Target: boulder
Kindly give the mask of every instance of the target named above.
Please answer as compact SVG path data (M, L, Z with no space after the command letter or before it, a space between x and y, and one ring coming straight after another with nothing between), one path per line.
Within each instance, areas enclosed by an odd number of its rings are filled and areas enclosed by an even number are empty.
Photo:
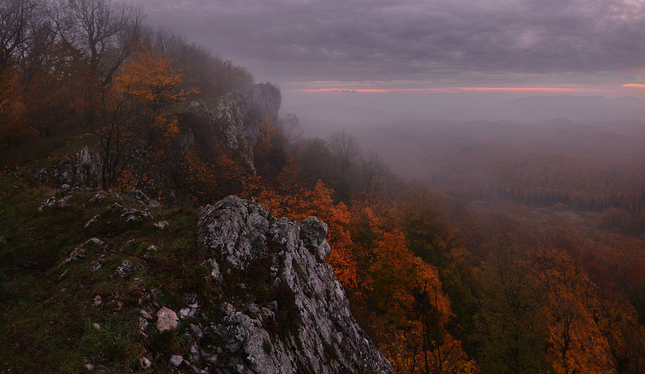
M174 311L164 306L157 313L157 319L156 326L160 333L161 332L175 330L178 326L179 319Z

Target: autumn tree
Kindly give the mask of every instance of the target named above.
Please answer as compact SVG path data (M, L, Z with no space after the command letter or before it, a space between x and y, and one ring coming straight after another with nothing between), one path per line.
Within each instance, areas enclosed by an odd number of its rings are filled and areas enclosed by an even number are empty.
M94 108L95 118L83 125L98 138L103 150L103 188L115 187L117 182L127 168L137 157L141 160L146 158L146 152L150 152L156 146L172 138L178 131L176 120L168 110L172 105L186 100L188 92L179 89L182 79L182 75L173 71L171 61L165 60L154 50L144 43L123 67L123 72L104 90L100 90L100 95L90 97L92 101L86 103Z
M469 263L469 254L464 246L457 227L447 223L436 199L432 193L427 187L413 183L401 197L402 203L400 214L400 222L402 231L406 239L406 244L409 249L423 260L437 269L443 290L452 300L452 308L454 315L449 324L449 328L456 337L465 341L474 328L472 317L479 311L476 281L473 270ZM474 354L475 347L469 345L470 353Z
M352 206L352 220L349 226L352 240L352 251L356 259L359 279L359 292L350 296L353 313L380 348L393 363L398 372L423 373L471 373L475 371L474 362L467 357L459 341L450 334L447 327L452 315L449 298L444 292L436 269L417 256L407 248L406 239L393 222L391 208L362 206Z
M23 115L25 109L24 100L24 72L20 68L22 60L29 52L36 39L36 32L41 21L39 17L42 10L42 4L33 0L1 0L0 5L0 128L2 132L3 146L10 149L26 132Z
M539 283L535 272L525 250L511 233L499 233L491 246L482 277L482 311L477 317L478 328L481 339L480 363L482 373L539 373L546 372L551 368L544 355L548 345L548 337L542 316L544 303L543 294L536 291Z

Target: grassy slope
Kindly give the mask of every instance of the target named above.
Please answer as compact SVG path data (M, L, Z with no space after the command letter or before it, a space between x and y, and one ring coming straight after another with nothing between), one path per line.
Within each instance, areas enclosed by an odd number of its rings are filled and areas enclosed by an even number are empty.
M196 247L197 217L192 209L150 208L155 219L126 223L120 212L109 212L107 207L114 202L141 210L145 208L134 200L114 198L90 202L95 193L91 191L75 193L66 208L50 207L38 213L38 207L44 199L55 195L56 191L35 181L32 172L16 171L0 178L0 235L6 237L6 243L0 245L0 348L0 372L21 373L47 372L52 373L84 372L84 364L92 364L97 372L143 372L138 359L144 356L154 362L152 372L171 372L166 362L170 354L185 354L188 345L181 337L185 326L170 336L152 336L147 340L138 330L140 309L144 309L153 314L164 305L176 311L187 305L182 296L189 292L203 293L212 291L211 286L203 281L205 268L199 266L205 257ZM144 269L125 279L113 275L124 258L143 265ZM85 257L60 265L75 248L95 237L105 242L107 246L87 245ZM150 244L158 247L151 260L144 260L143 256ZM102 216L97 222L84 229L84 224L98 213ZM170 223L164 230L152 224L166 219ZM104 302L97 307L92 304L98 294ZM156 304L150 296L151 290L157 290ZM94 272L90 269L98 263L102 266ZM100 331L92 326L95 322L101 326Z

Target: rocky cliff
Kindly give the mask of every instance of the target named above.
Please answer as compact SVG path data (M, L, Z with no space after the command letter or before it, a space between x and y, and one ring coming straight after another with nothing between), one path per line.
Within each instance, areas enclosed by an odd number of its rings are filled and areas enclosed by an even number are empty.
M331 250L325 239L327 232L326 224L311 216L299 223L270 216L264 206L232 196L214 205L201 208L199 212L199 245L214 257L207 262L212 269L211 277L221 284L224 292L233 295L221 304L219 320L195 325L204 342L218 342L219 349L208 344L194 347L193 352L214 351L219 353L207 358L216 372L243 373L284 373L305 372L318 373L361 372L388 373L393 372L391 365L370 341L351 315L346 297L330 266L324 260Z
M206 152L218 143L225 146L232 158L240 160L254 174L255 170L253 163L253 149L259 139L260 134L258 125L265 118L274 123L278 121L278 113L281 103L281 95L279 89L269 83L251 85L241 90L234 91L218 99L208 106L203 100L192 102L185 116L185 130L183 135L182 144L184 148L196 148Z

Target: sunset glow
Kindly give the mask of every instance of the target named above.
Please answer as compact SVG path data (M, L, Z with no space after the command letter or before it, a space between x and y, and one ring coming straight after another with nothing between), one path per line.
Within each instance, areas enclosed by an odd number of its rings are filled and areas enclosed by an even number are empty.
M559 87L436 87L434 88L403 88L381 89L375 89L361 88L357 89L339 88L320 88L283 90L283 92L300 93L328 92L349 93L385 93L408 92L467 92L471 91L476 92L555 92L563 93L570 92L577 92L581 93L598 91L597 89L587 88ZM631 85L626 85L623 87L634 87ZM639 85L644 88L645 85Z

